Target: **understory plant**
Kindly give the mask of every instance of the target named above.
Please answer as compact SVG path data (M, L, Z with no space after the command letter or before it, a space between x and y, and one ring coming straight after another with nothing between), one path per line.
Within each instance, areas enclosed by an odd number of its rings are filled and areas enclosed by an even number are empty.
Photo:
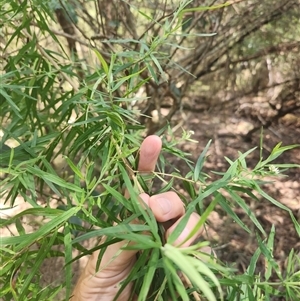
M174 12L160 20L154 19L150 12L134 11L141 20L160 26L162 34L148 37L146 31L139 40L113 39L104 42L118 45L118 51L110 53L109 59L91 43L86 50L91 59L82 63L75 53L67 54L66 48L50 28L55 23L54 10L65 8L64 1L58 1L54 7L52 1L35 1L3 1L1 13L2 29L9 37L4 48L6 55L2 62L3 70L0 75L1 131L0 153L1 191L1 229L6 230L14 227L15 231L1 237L0 299L5 300L68 300L72 293L73 265L82 257L100 248L99 262L107 246L123 239L133 241L140 250L136 264L120 288L120 293L129 282L134 281L134 293L138 295L138 300L271 300L275 295L290 300L300 300L299 255L291 248L285 274L281 271L273 256L275 227L268 234L243 196L259 202L262 198L288 213L299 236L300 227L291 210L266 193L264 178L279 176L289 168L300 167L295 164L279 164L274 162L282 153L300 145L286 146L276 145L266 159L262 155L262 141L260 145L261 156L255 167L250 169L247 164L247 157L257 149L237 154L236 160L226 159L229 166L226 172L203 172L210 145L210 140L195 163L190 155L179 148L184 143L193 141L192 132L183 130L180 138L172 132L172 126L168 123L155 134L162 137L163 147L156 170L145 178L137 172L138 150L146 128L140 122L139 102L143 100L143 88L146 83L167 80L167 74L163 74L162 64L172 64L172 59L162 49L175 36L184 36L183 25L187 20L183 17L194 9L186 7L192 1L181 1ZM235 212L235 208L241 208L253 223L258 246L244 274L210 254L204 253L200 250L211 242L202 240L185 249L172 245L184 228L190 215L195 211L202 217L189 238L204 226L216 206L242 228L247 236L254 234ZM151 195L169 190L173 190L180 195L187 213L166 242L163 228L155 219L151 211L139 204L138 196L143 190ZM63 281L43 287L41 268L43 262L50 258L63 258ZM10 211L20 200L29 204L28 208L10 216ZM264 273L258 273L256 267L260 256L264 258L267 267ZM187 173L169 163L170 158L178 158ZM194 11L217 9L222 6L209 7L196 7ZM87 248L82 242L93 238L98 240ZM70 19L76 11L70 8L66 12ZM125 187L130 195L129 200L124 197ZM104 244L99 242L103 236L108 237ZM176 190L174 183L179 183L181 190ZM31 227L27 228L26 221L31 221ZM131 222L140 219L140 224Z

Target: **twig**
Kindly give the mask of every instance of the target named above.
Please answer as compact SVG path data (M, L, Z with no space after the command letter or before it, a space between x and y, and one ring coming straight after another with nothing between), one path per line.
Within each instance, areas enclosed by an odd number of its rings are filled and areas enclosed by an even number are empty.
M91 45L90 44L83 41L78 38L77 36L73 35L63 32L57 31L53 29L50 29L53 34L67 38L72 39L77 42L87 47L91 47Z
M78 92L78 88L77 85L66 73L62 72L61 73L61 69L57 63L53 60L51 56L49 56L45 50L40 46L38 42L36 42L36 44L37 48L40 52L62 75L65 79L71 86L74 90L76 92ZM33 40L33 38L25 29L24 34L25 36L31 40Z
M183 273L181 273L182 277L183 277L185 282L186 282L186 286L190 287L188 288L193 288L193 286L191 282L187 276ZM193 291L192 295L193 295L196 301L201 301L200 295L195 291Z

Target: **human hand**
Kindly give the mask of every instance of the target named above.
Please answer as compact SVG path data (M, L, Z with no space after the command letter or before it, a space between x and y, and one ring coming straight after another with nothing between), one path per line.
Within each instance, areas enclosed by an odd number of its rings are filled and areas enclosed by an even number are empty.
M91 256L74 290L73 294L72 301L112 301L118 293L120 282L126 279L135 263L137 250L127 250L119 251L129 243L123 241L108 246L101 261L99 271L96 273L96 267L99 251L94 252ZM141 200L151 209L157 221L163 223L166 228L166 238L170 235L185 214L185 210L182 201L175 192L171 191L151 196L145 193L140 194ZM162 143L160 138L156 136L149 136L141 143L138 171L142 173L153 172L161 149ZM185 239L195 227L200 218L198 214L194 213L190 216L188 223L185 228L175 242L175 246L184 242L182 246L189 246L201 233L201 229L192 237L185 242ZM130 283L122 292L118 298L119 301L128 301L130 297L132 289L132 283ZM119 252L119 256L114 256Z

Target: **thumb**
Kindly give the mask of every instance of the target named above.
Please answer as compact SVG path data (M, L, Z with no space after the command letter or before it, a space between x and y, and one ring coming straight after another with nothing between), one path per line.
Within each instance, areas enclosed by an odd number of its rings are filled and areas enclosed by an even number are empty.
M125 247L135 242L121 241L119 242L108 246L101 260L100 269L106 274L108 270L113 271L117 274L124 271L124 265L131 264L138 250L121 250ZM152 135L144 139L141 145L140 149L138 167L138 171L144 174L150 173L154 171L156 163L162 147L162 141L158 136ZM95 268L97 266L97 262L100 250L93 253L91 257L89 262L90 266ZM141 202L143 202L147 205L149 205L149 195L143 192L140 196ZM125 197L129 196L127 191L125 191ZM103 242L107 239L103 238Z

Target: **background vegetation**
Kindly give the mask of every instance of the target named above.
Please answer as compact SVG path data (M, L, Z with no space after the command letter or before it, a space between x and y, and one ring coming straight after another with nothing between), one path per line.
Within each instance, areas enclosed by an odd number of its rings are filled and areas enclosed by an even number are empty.
M74 279L73 272L79 258L98 248L105 249L106 244L98 245L100 235L108 235L110 244L125 237L137 241L143 250L136 267L127 280L136 280L135 290L139 292L140 300L165 300L170 296L175 300L220 300L281 300L296 300L300 298L299 245L291 245L283 269L274 258L275 228L266 229L257 215L254 204L261 202L261 196L287 216L296 236L300 237L300 226L295 211L278 201L265 190L265 182L298 165L276 159L286 151L294 149L298 145L284 146L276 143L265 150L263 133L260 141L255 140L261 126L272 131L277 124L292 123L292 130L298 133L300 100L299 2L290 0L242 1L127 1L1 0L1 32L0 39L2 72L0 80L1 130L0 154L1 176L1 223L3 236L1 240L1 299L6 300L46 300L69 299ZM144 179L134 174L137 152L142 136L153 133L161 135L164 145L157 172L153 174L155 193L173 188L181 196L189 214L195 210L202 216L199 227L207 222L216 210L227 216L249 237L255 237L257 248L242 271L221 256L218 262L210 260L204 265L195 255L203 259L203 255L198 249L205 241L188 250L173 248L174 235L166 245L151 214L136 205L137 185L148 191ZM204 170L204 163L209 160L210 141L196 158L184 146L193 141L193 134L188 125L190 112L196 113L197 125L209 114L208 128L214 129L216 124L234 118L245 121L239 134L243 142L255 141L259 145L257 161L253 162L254 149L246 149L226 159L227 167L215 171L217 166ZM50 258L64 258L63 276L61 281L44 285L41 265ZM125 201L122 195L124 185L128 186L132 202ZM207 139L218 141L220 133L213 130L207 133ZM27 209L12 213L11 208L24 203L28 204ZM177 277L176 269L185 269L186 278L183 282ZM128 226L129 221L138 216L145 224ZM146 230L153 234L148 241L139 233ZM250 223L241 218L238 209L246 214ZM178 158L174 169L172 157ZM83 241L95 239L86 246ZM278 134L276 141L283 141Z

